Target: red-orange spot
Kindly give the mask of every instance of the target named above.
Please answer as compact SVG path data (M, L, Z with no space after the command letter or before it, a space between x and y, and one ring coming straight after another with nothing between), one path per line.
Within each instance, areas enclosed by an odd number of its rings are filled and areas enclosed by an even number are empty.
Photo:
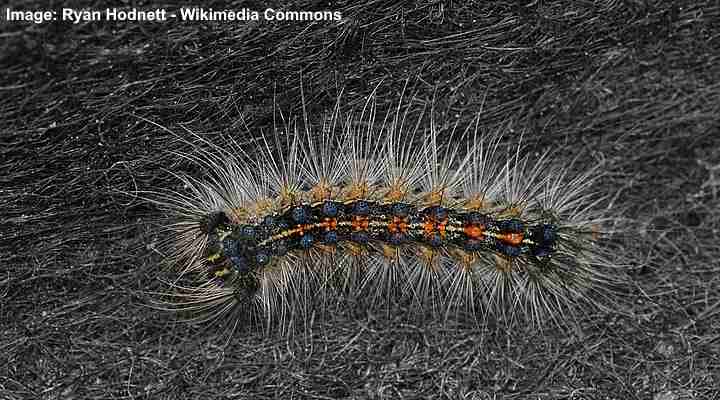
M464 232L467 237L474 239L478 239L484 236L484 232L485 228L483 225L466 225L464 228Z
M516 246L521 244L523 239L523 234L521 233L507 233L500 236L500 240L506 243L511 245Z
M398 229L398 228L394 222L390 222L387 227L389 232L391 233L395 233Z
M431 236L437 231L440 235L443 239L446 234L446 227L448 220L446 219L440 220L430 217L426 217L423 223L424 232L426 236Z
M423 223L423 228L426 235L431 235L434 233L435 229L435 225L432 221L428 220Z
M323 225L326 229L327 230L335 230L337 227L337 220L333 218L325 218L324 221Z
M446 228L447 220L444 220L438 224L437 227L441 237L444 237L446 232Z
M394 233L399 232L406 233L406 231L408 227L408 225L405 219L398 217L393 217L393 219L388 225L388 230L390 233Z
M353 230L358 231L367 230L367 229L369 225L369 221L367 217L354 216L352 222L351 222Z
M405 233L407 232L408 226L407 222L403 219L402 221L398 223L398 225L400 232Z

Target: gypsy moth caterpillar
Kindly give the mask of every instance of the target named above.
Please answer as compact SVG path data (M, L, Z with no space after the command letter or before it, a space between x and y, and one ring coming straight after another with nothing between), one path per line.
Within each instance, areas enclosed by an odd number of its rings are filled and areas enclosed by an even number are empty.
M479 319L525 320L540 326L549 321L560 325L582 306L602 307L611 303L610 290L617 281L609 239L615 219L601 205L604 196L593 188L601 175L599 164L578 173L579 160L555 159L556 153L529 148L521 142L513 147L503 146L503 130L482 134L477 120L461 129L459 122L442 128L422 110L416 113L401 105L380 117L371 95L358 115L341 116L339 106L318 130L309 124L289 123L257 138L253 151L231 139L219 144L191 132L180 138L189 150L174 154L205 171L203 179L177 174L187 191L153 193L155 202L170 213L174 222L166 225L170 260L179 267L180 276L195 276L195 285L177 286L172 308L194 312L197 320L220 322L234 326L249 317L268 327L304 323L329 303L349 300L371 310L388 309L396 302L406 303L418 314L429 312L446 319L458 314L471 315Z

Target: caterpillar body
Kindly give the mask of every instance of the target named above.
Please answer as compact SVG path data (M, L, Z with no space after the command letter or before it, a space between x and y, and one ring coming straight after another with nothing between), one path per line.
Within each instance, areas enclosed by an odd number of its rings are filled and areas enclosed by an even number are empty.
M275 257L284 256L289 252L307 250L318 242L332 247L343 241L380 248L384 254L394 252L394 247L409 243L436 249L444 248L448 252L451 248L466 252L494 251L509 258L524 256L540 258L550 256L555 248L557 235L555 226L546 222L526 228L523 221L515 218L495 220L486 214L474 211L448 209L441 206L429 206L420 210L408 203L382 203L359 199L342 202L330 200L314 203L301 202L281 214L268 214L262 218L262 222L238 225L230 221L223 211L210 216L208 233L207 260L210 273L224 280L236 273L241 274L257 270L270 264Z
M376 109L369 101L358 119L333 116L317 133L305 123L304 130L289 124L270 135L261 135L253 152L233 141L218 144L191 133L189 139L181 139L193 149L175 154L208 171L203 179L182 175L187 192L166 191L155 200L171 212L168 240L173 262L181 266L181 275L197 277L192 285L177 284L175 308L195 312L199 320L237 324L249 317L265 324L285 327L303 320L334 301L350 300L370 309L406 302L422 313L429 310L447 317L463 312L473 316L528 320L539 325L549 320L562 323L579 307L608 305L614 278L607 239L613 219L605 215L602 196L592 188L600 175L598 166L572 174L578 163L555 162L550 151L533 158L521 144L508 151L501 133L481 134L475 122L460 132L456 125L444 130L432 122L425 128L400 107L376 124Z

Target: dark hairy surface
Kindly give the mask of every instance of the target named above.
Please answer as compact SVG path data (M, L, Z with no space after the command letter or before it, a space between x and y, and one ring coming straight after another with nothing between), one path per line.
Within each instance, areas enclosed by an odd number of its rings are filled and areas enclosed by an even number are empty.
M343 21L315 23L225 22L126 23L118 22L23 24L0 21L0 256L0 399L281 398L525 398L712 399L720 397L720 245L720 4L716 1L596 1L533 2L387 1L339 2L290 1L285 8L341 10ZM581 149L612 166L603 182L620 216L632 220L632 238L625 247L638 260L628 267L630 280L623 309L579 315L574 329L538 331L519 326L503 331L403 322L356 312L332 317L299 336L283 337L243 331L228 341L220 332L175 322L174 316L149 307L152 292L165 287L156 277L160 262L156 221L158 209L125 193L156 188L178 188L172 173L189 168L166 151L183 146L161 127L181 133L187 129L209 138L230 134L240 141L253 139L250 132L270 131L276 113L318 115L331 110L340 92L349 106L361 104L376 86L380 106L396 102L409 76L418 99L432 99L445 116L470 121L481 110L480 125L490 127L511 122L532 145L577 154ZM56 2L10 0L15 9L60 7ZM273 3L237 2L232 8L264 9ZM106 7L105 3L82 2L72 7ZM135 6L174 8L179 5L139 3ZM217 2L202 5L219 9L230 6Z

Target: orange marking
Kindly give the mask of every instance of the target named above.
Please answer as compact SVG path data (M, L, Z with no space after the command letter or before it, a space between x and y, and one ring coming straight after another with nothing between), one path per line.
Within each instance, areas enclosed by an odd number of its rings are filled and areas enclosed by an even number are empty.
M443 188L433 190L425 195L425 203L430 204L441 204L443 197L444 199L445 189Z
M444 221L440 222L437 226L440 233L441 237L445 237L446 230L447 220L442 220Z
M404 191L400 189L400 185L395 186L391 188L385 195L385 200L389 202L398 202L402 200L405 196L405 191Z
M325 218L324 223L323 221L322 226L326 228L326 230L335 230L337 227L337 220L334 218Z
M369 189L367 182L357 182L359 183L354 183L348 187L345 196L347 199L352 200L366 198L368 193Z
M478 239L484 236L485 227L482 225L466 225L463 230L464 230L465 235L473 239Z
M389 232L391 233L395 233L397 230L397 228L394 222L390 222L387 227Z
M495 258L496 270L497 270L504 273L509 273L512 271L513 263L511 259L507 257L498 255L496 254L494 258Z
M397 232L406 233L408 226L406 219L398 217L393 217L393 220L387 225L389 232L393 233Z
M492 208L492 204L485 199L484 195L476 195L469 200L465 206L465 208L473 210L487 210Z
M384 257L388 259L393 260L397 259L398 256L396 248L383 244L381 244L382 253Z
M440 234L443 239L446 234L446 228L448 220L446 219L439 221L433 218L426 217L423 223L423 228L426 236L431 236L437 230Z
M398 224L401 233L406 233L409 226L407 222L403 218Z
M506 243L511 245L516 246L521 244L523 239L523 234L521 233L508 233L500 235L500 240Z
M330 186L327 181L323 179L310 189L309 194L310 192L311 198L315 201L319 201L331 198L332 196L332 191Z
M428 220L423 223L423 228L426 235L432 235L435 230L435 225L432 221Z
M352 226L353 230L358 231L368 230L369 222L367 217L354 216L352 222Z

